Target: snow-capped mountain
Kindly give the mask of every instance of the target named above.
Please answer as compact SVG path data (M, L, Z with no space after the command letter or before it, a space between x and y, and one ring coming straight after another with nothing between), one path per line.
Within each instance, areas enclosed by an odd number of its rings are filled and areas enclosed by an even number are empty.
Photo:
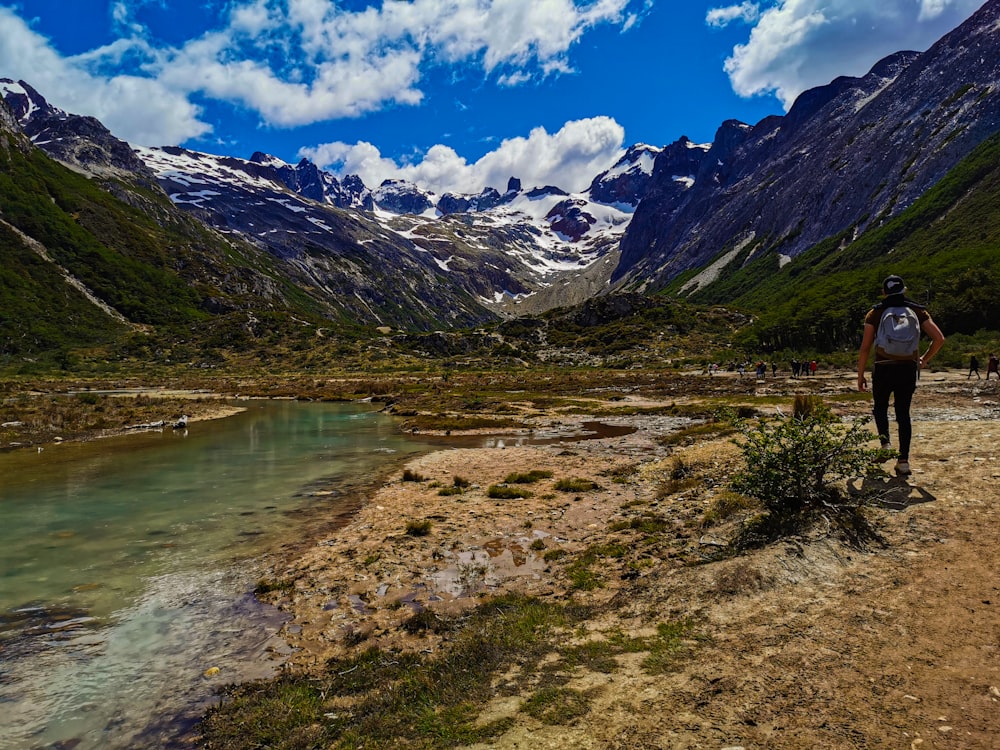
M348 210L352 221L378 236L389 233L431 255L441 271L461 275L483 305L495 311L538 310L583 299L607 281L617 259L617 244L648 181L654 148L638 147L593 182L617 198L613 204L593 201L588 193L572 195L552 185L524 190L517 179L512 177L504 194L488 187L475 196L447 193L440 197L402 180L388 180L371 190L355 175L340 179L305 160L294 166L258 151L249 161L196 152L176 147L135 149L141 160L155 172L159 183L176 205L194 212L223 231L236 231L267 245L280 257L289 257L305 241L322 245L333 221L327 210L333 207Z

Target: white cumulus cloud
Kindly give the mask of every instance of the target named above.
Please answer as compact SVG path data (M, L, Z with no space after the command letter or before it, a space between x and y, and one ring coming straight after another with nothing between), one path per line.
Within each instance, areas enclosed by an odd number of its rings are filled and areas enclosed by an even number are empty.
M257 114L264 126L293 127L345 117L356 117L391 106L419 105L425 96L420 86L430 67L453 66L475 71L498 86L515 86L573 69L568 54L587 31L601 24L632 25L636 16L627 12L630 0L379 0L354 10L335 0L232 0L220 25L175 45L154 44L155 35L141 25L137 10L154 0L113 0L108 15L119 37L118 41L73 57L63 56L12 9L0 7L0 65L4 75L24 78L64 109L97 116L123 138L141 144L179 143L210 131L194 101L197 97L226 102Z
M385 179L404 179L440 194L447 191L477 193L488 185L504 191L509 177L517 177L525 187L555 185L570 191L584 190L595 175L611 166L622 154L625 131L612 117L595 117L568 122L555 133L550 134L543 128L534 128L528 136L506 139L496 148L471 164L448 146L435 145L414 163L400 164L384 157L374 145L364 142L353 144L335 142L302 149L300 155L341 175L358 174L367 186L376 187Z
M210 132L211 126L200 118L201 112L188 98L185 92L179 92L153 78L127 74L105 75L90 71L94 63L123 56L136 46L120 43L111 44L98 55L84 54L74 58L64 57L53 48L48 39L38 34L10 9L0 7L0 69L6 77L25 80L55 106L70 112L97 116L114 134L136 144L159 145L178 142Z
M803 90L828 83L839 75L863 75L882 57L901 50L924 50L971 15L982 4L982 0L798 0L775 0L755 17L739 13L739 9L752 7L751 3L712 10L706 18L707 23L719 25L739 19L753 23L747 42L736 46L724 65L734 91L743 96L773 93L788 108Z
M359 116L394 104L415 105L422 101L421 82L428 68L437 65L471 66L503 86L520 85L539 76L571 70L567 57L571 48L589 28L608 23L625 25L628 0L599 0L581 5L573 0L389 0L354 11L330 0L255 0L234 5L227 26L160 54L150 68L171 87L200 93L253 109L267 124L289 127L338 118Z
M760 8L758 3L748 1L743 4L710 9L706 16L706 22L711 26L721 27L737 21L748 23L755 21L759 17Z

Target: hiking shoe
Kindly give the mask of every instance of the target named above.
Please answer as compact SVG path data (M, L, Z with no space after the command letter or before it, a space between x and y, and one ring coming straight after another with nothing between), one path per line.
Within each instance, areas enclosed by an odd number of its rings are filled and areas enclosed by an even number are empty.
M906 476L912 473L908 461L898 461L895 466L895 473L899 476Z
M889 441L882 441L881 444L881 449L884 450L891 450L891 445Z

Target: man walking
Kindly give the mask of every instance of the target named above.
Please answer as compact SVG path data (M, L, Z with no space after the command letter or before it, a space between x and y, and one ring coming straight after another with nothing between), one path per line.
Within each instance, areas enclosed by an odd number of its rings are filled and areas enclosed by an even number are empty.
M974 372L977 376L977 380L981 378L979 371L979 365L977 357L973 354L970 360L970 366L969 373L966 380L971 379L971 376Z
M928 364L942 347L945 338L925 307L905 298L906 287L900 276L892 275L883 281L883 301L871 309L865 317L863 339L860 348L857 369L858 391L867 391L866 368L874 344L875 358L872 378L873 412L876 427L883 448L890 448L888 411L890 396L894 396L894 410L898 428L899 456L895 469L897 476L910 475L909 455L912 432L910 406L920 369ZM930 346L923 355L918 352L921 331L931 339Z

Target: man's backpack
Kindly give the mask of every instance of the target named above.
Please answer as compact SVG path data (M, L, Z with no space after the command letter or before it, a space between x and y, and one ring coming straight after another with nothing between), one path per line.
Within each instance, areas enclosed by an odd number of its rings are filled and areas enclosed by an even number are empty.
M875 342L886 354L903 357L912 355L918 351L921 330L919 318L909 306L892 306L882 309L879 325L876 330Z

